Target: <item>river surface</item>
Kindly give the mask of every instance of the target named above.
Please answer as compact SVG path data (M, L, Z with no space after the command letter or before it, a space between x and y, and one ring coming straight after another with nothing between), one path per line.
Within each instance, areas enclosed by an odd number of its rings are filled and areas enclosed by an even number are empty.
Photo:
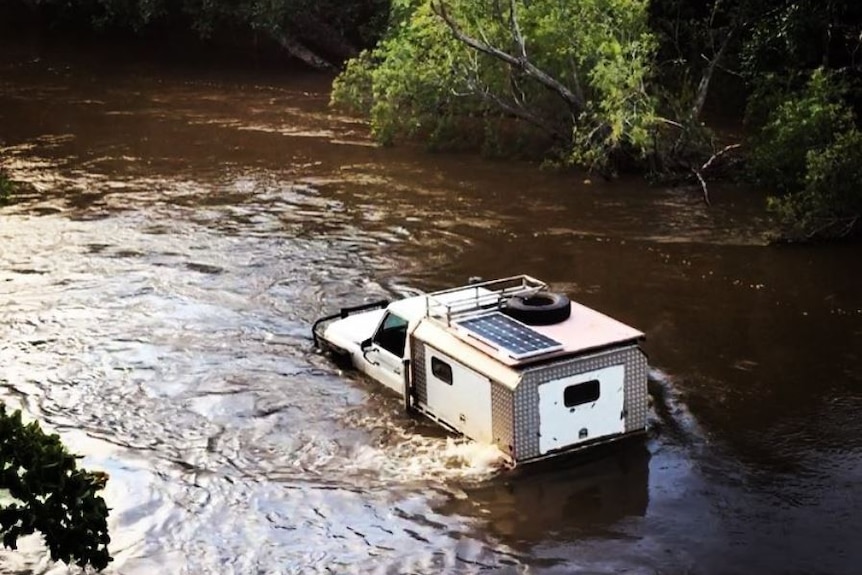
M230 70L117 58L112 54L6 41L0 54L0 163L12 176L37 190L0 209L0 398L59 432L86 467L107 470L113 562L108 572L125 574L376 573L852 574L862 569L862 264L861 246L777 247L766 245L763 198L751 191L713 184L709 208L695 189L652 189L636 178L607 183L518 163L371 145L366 125L328 109L328 78L304 73ZM339 370L313 350L308 328L316 316L375 297L446 287L475 275L492 278L516 273L534 274L576 299L646 331L654 406L647 440L590 459L513 472L501 470L495 450L448 436L400 411L400 402L367 380ZM0 573L64 573L33 537L17 552L0 551Z

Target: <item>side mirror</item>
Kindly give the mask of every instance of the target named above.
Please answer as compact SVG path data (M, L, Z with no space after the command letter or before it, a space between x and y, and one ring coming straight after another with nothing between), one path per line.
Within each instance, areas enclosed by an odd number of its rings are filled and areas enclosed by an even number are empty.
M364 360L370 364L375 366L379 365L379 362L374 361L368 357L368 353L372 348L372 338L368 338L360 343L360 346Z

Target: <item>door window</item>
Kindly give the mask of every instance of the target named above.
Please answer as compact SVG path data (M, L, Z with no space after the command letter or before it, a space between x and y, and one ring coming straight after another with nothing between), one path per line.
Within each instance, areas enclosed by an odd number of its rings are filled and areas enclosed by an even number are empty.
M431 367L432 375L441 381L450 385L453 385L453 374L451 365L443 361L436 357L431 357Z
M404 319L388 312L374 337L374 341L382 348L399 357L403 357L406 344L408 322Z

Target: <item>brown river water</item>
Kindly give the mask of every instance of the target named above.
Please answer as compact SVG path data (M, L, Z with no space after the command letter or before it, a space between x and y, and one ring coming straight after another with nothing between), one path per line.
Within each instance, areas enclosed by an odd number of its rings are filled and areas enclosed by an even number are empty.
M14 178L31 183L37 191L0 210L0 397L61 434L87 467L107 470L114 574L376 573L634 574L860 573L862 558L862 246L777 247L766 245L763 197L737 187L713 185L711 209L695 190L650 188L637 178L607 183L518 163L371 145L366 125L327 108L329 78L305 73L229 70L114 58L104 53L6 42L0 55L0 162ZM468 276L497 277L517 273L534 274L578 300L646 331L655 402L645 442L535 469L501 470L494 450L440 433L433 425L401 414L400 401L359 376L341 372L313 349L309 329L312 320L343 305L463 282ZM64 573L33 537L18 552L0 551L0 573Z

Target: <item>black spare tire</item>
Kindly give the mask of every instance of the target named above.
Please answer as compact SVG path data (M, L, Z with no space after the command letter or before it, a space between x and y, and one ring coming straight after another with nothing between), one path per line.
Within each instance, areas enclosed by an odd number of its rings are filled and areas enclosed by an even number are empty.
M509 298L505 303L502 309L503 313L517 320L529 325L549 325L559 323L569 318L571 314L571 303L568 297L562 294L547 292L541 292L530 296Z

